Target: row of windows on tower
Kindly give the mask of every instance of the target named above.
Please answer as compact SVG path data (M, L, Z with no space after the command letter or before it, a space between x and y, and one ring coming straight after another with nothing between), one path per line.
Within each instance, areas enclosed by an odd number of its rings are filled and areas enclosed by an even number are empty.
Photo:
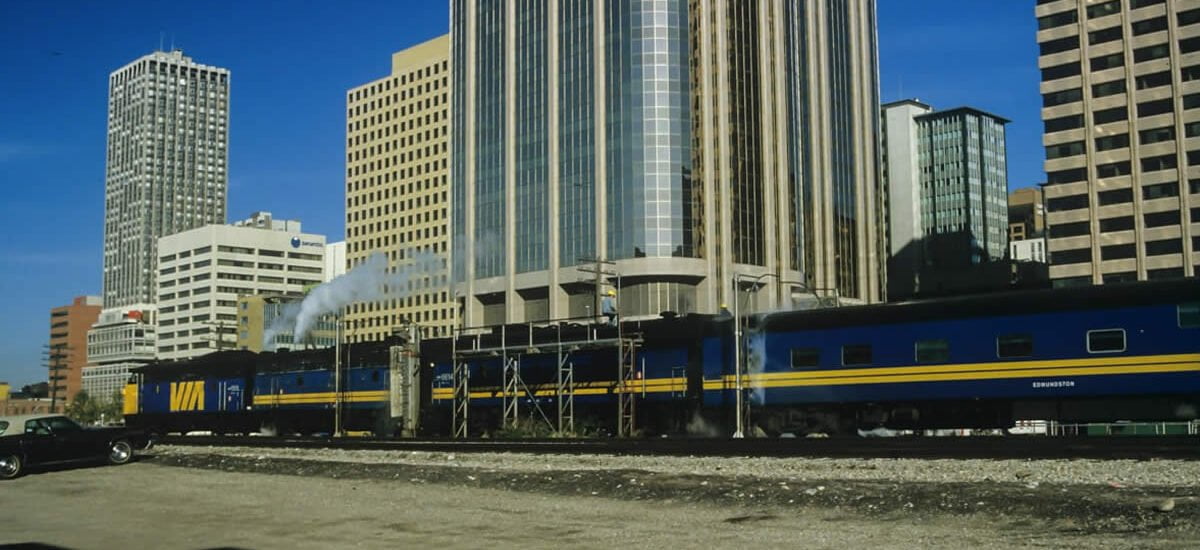
M1169 154L1144 157L1140 158L1140 168L1142 173L1148 173L1166 170L1174 170L1178 168L1178 157L1174 152ZM1088 181L1088 171L1086 167L1079 167L1047 172L1047 185L1054 185ZM1130 161L1118 161L1110 163L1098 164L1095 171L1095 178L1113 178L1131 175L1132 165ZM1200 150L1187 151L1185 160L1188 166L1200 166Z
M444 88L448 87L448 77L441 78L432 80L408 89L399 90L395 93L381 96L359 104L351 106L347 111L347 117L359 116L392 106L397 105L402 101L406 101L435 92ZM402 106L402 114L407 114L406 110L416 110L422 108L428 109L432 105L444 103L446 94L442 93L435 96L418 101L413 105Z
M1085 117L1082 113L1047 119L1044 122L1044 129L1047 134L1083 128L1085 124ZM1167 98L1137 103L1136 108L1136 117L1142 118L1165 114L1174 113L1174 98ZM1127 106L1122 106L1092 111L1092 124L1106 124L1129 120L1129 112ZM1184 95L1181 99L1182 107L1184 111L1200 108L1200 93Z
M1088 194L1084 193L1061 197L1051 198L1046 201L1047 212L1058 212L1082 209L1088 208L1090 203ZM1097 192L1097 206L1101 207L1111 205L1133 203L1134 189L1125 188L1102 191ZM1144 201L1178 196L1181 185L1177 182L1167 182L1165 183L1141 186ZM1200 179L1193 179L1188 182L1188 193L1193 194L1200 194ZM1193 215L1193 221L1199 221Z
M1079 19L1077 10L1071 5L1071 9L1046 15L1038 18L1038 30L1041 31L1078 23ZM1168 20L1166 15L1131 21L1130 25L1132 33L1136 36L1168 29ZM1122 0L1110 0L1106 2L1089 5L1086 10L1088 20L1100 18L1120 13ZM1200 22L1200 9L1193 9L1177 13L1177 23L1182 26ZM1130 10L1135 10L1165 3L1165 0L1128 0ZM1038 5L1046 3L1052 0L1038 0ZM1142 14L1135 11L1130 16L1137 17Z
M1064 238L1091 234L1091 221L1086 221L1051 224L1048 231L1049 238ZM1181 212L1176 210L1147 213L1143 215L1143 227L1150 228L1179 225L1181 220ZM1135 217L1131 215L1102 218L1098 221L1099 232L1103 233L1130 230L1135 229ZM1191 208L1190 217L1193 222L1200 222L1200 208Z
M1093 258L1091 246L1082 248L1062 250L1050 253L1050 264L1055 265L1063 265L1083 263L1091 263ZM1183 241L1179 237L1167 239L1146 241L1144 245L1144 255L1148 257L1178 254L1183 253ZM1132 259L1137 257L1137 245L1133 243L1100 246L1100 261L1116 260ZM1191 241L1191 251L1200 251L1200 237L1193 237Z
M351 93L350 98L351 101L360 101L365 98L415 81L419 79L428 78L438 73L448 70L448 61L441 61L413 71L380 82L360 89Z

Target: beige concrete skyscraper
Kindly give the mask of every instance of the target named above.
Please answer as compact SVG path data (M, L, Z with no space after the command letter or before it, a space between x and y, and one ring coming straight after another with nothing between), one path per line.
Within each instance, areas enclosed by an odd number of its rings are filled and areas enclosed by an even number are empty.
M1045 133L1047 183L1045 187L1050 274L1055 286L1194 276L1200 261L1200 53L1200 4L1193 0L1038 0L1036 7Z
M351 269L375 252L386 253L393 268L409 262L413 253L446 256L448 249L448 223L449 35L442 36L393 54L391 75L347 91L346 259ZM352 305L347 313L346 341L366 341L384 338L406 320L427 328L424 335L446 334L454 322L455 313L444 275L415 281L418 285L404 296L375 303Z
M169 52L157 51L140 58L113 72L109 79L103 266L103 302L107 309L155 302L156 246L160 237L208 224L225 223L228 149L230 74L227 69L200 64L178 50Z
M596 285L578 268L596 257L615 263L604 269L620 274L620 310L627 317L657 316L663 311L715 313L723 302L732 304L735 278L758 279L766 286L746 286L742 307L778 307L811 289L849 301L878 301L882 226L877 222L878 106L874 0L731 1L727 0L452 0L452 224L454 288L469 326L594 315Z

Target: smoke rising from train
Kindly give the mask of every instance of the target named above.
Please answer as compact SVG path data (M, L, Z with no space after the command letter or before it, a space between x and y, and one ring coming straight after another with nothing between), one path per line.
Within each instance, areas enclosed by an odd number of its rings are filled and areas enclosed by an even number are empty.
M404 297L416 291L432 287L444 273L444 261L434 253L425 251L411 251L403 256L409 260L406 264L389 267L387 255L381 252L374 252L363 262L346 273L311 290L300 303L289 304L264 335L264 346L273 349L275 335L292 327L294 343L302 342L319 318L323 315L339 312L343 308L354 303L368 303Z

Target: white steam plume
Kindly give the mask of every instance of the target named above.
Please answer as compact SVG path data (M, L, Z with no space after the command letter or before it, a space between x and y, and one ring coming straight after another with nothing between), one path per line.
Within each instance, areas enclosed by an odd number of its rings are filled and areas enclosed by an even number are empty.
M383 252L374 252L363 262L346 273L311 290L300 303L287 305L264 335L265 345L272 347L275 334L293 326L293 341L299 343L305 338L320 316L336 312L353 303L366 303L406 296L415 291L426 289L438 284L439 275L443 274L443 263L437 255L426 251L410 252L404 256L409 260L406 264L389 268L387 257Z

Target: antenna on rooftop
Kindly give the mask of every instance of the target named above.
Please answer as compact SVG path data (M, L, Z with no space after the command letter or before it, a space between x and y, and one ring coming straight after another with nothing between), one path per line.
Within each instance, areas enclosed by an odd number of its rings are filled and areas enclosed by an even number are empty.
M158 51L163 51L164 33L163 31L160 31L160 41L158 47Z

